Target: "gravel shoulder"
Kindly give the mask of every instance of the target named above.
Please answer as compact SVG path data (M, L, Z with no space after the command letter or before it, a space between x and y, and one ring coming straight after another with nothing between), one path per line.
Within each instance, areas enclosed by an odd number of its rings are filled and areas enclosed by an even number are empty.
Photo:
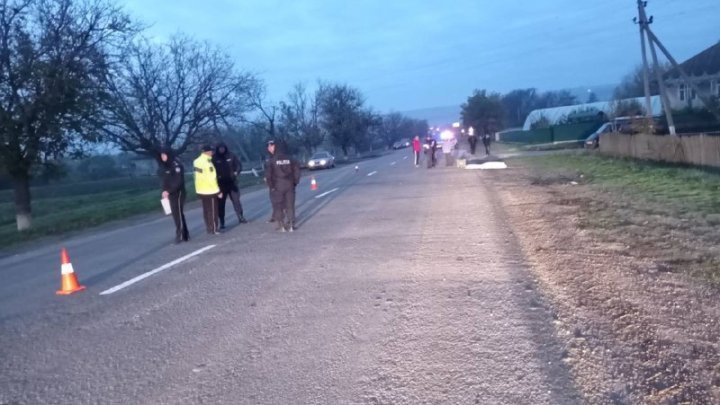
M582 175L546 177L517 161L513 170L482 175L492 187L505 211L542 291L556 313L556 328L563 341L567 355L565 362L569 366L586 403L595 404L676 404L681 403L704 404L720 403L720 304L718 288L696 268L708 269L707 255L716 257L717 233L711 234L712 229L693 223L693 212L680 215L664 208L662 202L643 201L620 192L584 184ZM668 261L668 256L698 256L699 260Z

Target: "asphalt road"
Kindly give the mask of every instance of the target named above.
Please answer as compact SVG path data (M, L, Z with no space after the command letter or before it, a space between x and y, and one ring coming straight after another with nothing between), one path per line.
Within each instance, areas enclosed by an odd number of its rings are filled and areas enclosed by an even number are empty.
M187 212L192 241L174 247L172 219L163 217L82 236L64 242L85 291L65 298L54 295L60 279L59 244L0 259L0 404L503 404L575 404L578 398L553 335L552 316L530 279L524 259L482 173L441 167L431 170L414 168L407 150L361 164L357 174L352 166L314 173L321 189L312 193L307 176L298 187L299 232L277 233L265 221L270 212L266 190L242 196L249 224L237 226L220 236L205 236L198 209ZM158 268L160 272L114 291L125 283ZM201 251L172 267L167 264Z

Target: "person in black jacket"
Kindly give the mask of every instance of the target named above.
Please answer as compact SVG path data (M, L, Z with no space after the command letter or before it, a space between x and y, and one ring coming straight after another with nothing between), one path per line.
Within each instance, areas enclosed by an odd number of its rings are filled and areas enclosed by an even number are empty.
M239 190L237 184L237 178L242 170L242 165L238 158L234 154L229 151L224 143L219 143L213 156L213 162L217 175L218 183L222 196L219 201L219 210L218 210L220 225L220 229L225 229L225 210L226 202L229 197L232 202L233 206L238 218L239 224L248 223L243 214L243 209L240 200Z
M427 147L426 153L428 154L427 168L431 168L436 166L436 158L437 142L432 136L428 136L426 141Z
M189 240L189 234L184 214L184 206L187 195L185 187L185 178L183 165L170 149L163 149L160 154L160 164L162 183L162 197L168 199L169 201L174 222L176 227L176 233L175 244Z
M273 214L276 224L276 229L283 232L288 231L293 232L295 229L295 189L300 180L300 168L298 162L288 156L286 144L282 141L276 141L268 143L268 151L273 155L267 162L265 177L266 182L270 190L271 200L273 207Z

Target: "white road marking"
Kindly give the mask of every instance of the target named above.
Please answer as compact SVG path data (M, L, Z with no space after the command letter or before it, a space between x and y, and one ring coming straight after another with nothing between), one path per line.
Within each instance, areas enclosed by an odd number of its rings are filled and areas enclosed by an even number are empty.
M394 161L389 165L394 166L395 166L397 162L395 161Z
M369 177L374 175L377 174L377 171L374 171L370 173L369 172L367 176Z
M217 246L215 245L210 245L189 254L150 271L100 293L100 295L107 295L112 294L155 274L165 270L174 266L193 257L201 254Z
M409 157L405 156L404 155L403 160L407 160L408 158Z
M315 196L315 199L323 198L324 197L338 190L339 190L339 188L335 188L319 195Z

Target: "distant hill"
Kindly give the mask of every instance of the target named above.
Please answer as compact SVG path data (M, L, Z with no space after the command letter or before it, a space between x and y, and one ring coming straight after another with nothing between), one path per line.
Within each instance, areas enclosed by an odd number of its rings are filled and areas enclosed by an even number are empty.
M447 125L460 120L460 105L454 106L435 107L406 111L401 111L402 114L411 118L418 119L427 120L430 126Z

